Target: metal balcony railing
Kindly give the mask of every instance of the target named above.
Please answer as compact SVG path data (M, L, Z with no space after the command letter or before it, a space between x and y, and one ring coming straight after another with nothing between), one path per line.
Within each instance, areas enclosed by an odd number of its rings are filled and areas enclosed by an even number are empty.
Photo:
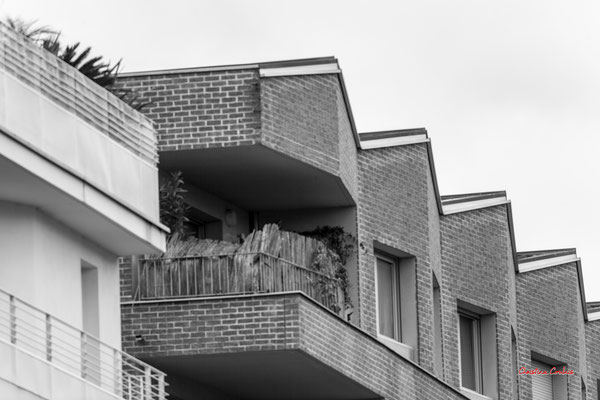
M80 377L101 388L126 400L165 400L167 396L165 389L166 385L164 373L121 351L105 344L95 337L84 332L25 302L0 289L0 341L12 344L20 350L45 361L73 375Z
M138 285L133 297L137 300L241 294L268 293L300 291L338 314L343 310L343 295L339 280L288 261L265 253L256 252L172 258L140 259L138 271Z
M158 162L157 143L151 121L109 92L86 77L77 70L7 26L0 22L0 68L38 92L51 99L62 107L70 111L96 128L105 135L116 141L154 166Z

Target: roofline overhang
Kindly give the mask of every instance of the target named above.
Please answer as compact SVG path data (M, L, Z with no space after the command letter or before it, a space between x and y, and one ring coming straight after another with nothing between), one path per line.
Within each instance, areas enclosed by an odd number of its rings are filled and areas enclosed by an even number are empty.
M507 199L505 195L500 196L494 196L477 198L473 198L463 201L456 200L456 201L445 202L442 196L443 215L449 215L486 208L502 205L510 204L510 200Z
M411 128L413 129L391 130L359 133L359 139L361 144L359 148L363 150L371 150L383 148L403 146L407 145L424 144L426 145L428 160L438 212L441 216L443 212L441 199L435 166L431 141L429 137L426 128Z
M386 131L368 132L362 133L359 135L361 143L361 149L366 150L400 146L430 142L426 128L416 128L414 129L392 130Z
M534 260L524 260L519 262L519 273L525 273L542 269L548 268L565 264L573 262L579 262L580 258L575 254L559 254L555 256L550 255L546 257L533 259Z
M576 267L580 297L584 321L592 321L600 319L600 311L588 314L582 270L581 260L577 255L575 249L555 249L557 250L534 251L523 252L519 254L529 254L542 253L539 257L535 257L531 260L525 260L518 263L518 273L524 273L564 265L571 263L575 263Z
M600 311L595 311L587 314L587 321L590 322L600 320Z
M519 273L515 233L511 200L506 199L506 192L492 192L453 196L453 199L442 203L444 207L443 215L446 216L498 206L504 205L506 208L509 237L511 248L512 262L515 273ZM458 197L464 197L462 200Z

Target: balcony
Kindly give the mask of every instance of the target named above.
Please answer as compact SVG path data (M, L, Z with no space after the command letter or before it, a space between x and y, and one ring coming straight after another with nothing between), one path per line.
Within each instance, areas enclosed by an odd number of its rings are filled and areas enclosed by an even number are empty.
M19 393L19 389L35 393L42 398L80 398L142 400L165 400L167 396L165 389L165 374L160 371L121 351L104 344L96 338L68 324L0 289L0 357L3 361L0 367L0 381L4 381L1 392L5 394L12 393ZM10 387L5 387L7 381Z
M137 291L133 296L135 300L146 300L233 295L242 295L266 293L301 292L341 316L344 309L344 299L339 279L335 278L263 252L251 252L175 258L140 259Z
M158 195L157 144L151 121L132 109L116 97L84 76L78 71L8 27L0 23L0 136L0 200L34 206L117 254L157 251L164 248L164 228L158 221Z

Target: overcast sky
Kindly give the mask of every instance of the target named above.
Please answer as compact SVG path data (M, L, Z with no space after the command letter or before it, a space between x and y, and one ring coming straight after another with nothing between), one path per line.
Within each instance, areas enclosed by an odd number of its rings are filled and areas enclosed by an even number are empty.
M600 214L596 203L600 193L600 22L600 2L576 0L509 0L317 1L178 1L94 1L0 0L0 16L19 16L61 29L65 42L79 41L110 60L122 59L125 72L328 56L339 58L359 132L367 131L426 127L431 137L441 194L505 190L512 202L518 251L575 247L582 260L587 300L600 300L600 252L596 245L600 237Z

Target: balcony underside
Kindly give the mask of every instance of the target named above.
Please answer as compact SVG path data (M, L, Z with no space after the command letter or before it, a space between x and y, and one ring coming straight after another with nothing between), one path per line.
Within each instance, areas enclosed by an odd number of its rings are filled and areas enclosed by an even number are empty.
M334 207L355 205L352 197L340 178L322 170L260 145L164 152L160 153L161 169L173 171L181 170L186 181L246 209L254 211Z
M174 398L185 400L199 398L212 387L217 394L214 399L322 399L427 398L465 399L461 394L366 333L348 323L301 293L275 293L271 294L123 303L121 308L123 321L123 347L127 352L164 370L170 378L181 376L185 382L197 381L198 391L188 391L186 395L177 395L175 383L169 386Z
M167 372L169 376L177 375L205 387L209 387L234 398L253 400L271 400L332 399L356 400L380 398L381 396L314 358L299 350L283 350L279 351L256 351L221 354L161 357L148 359L151 363ZM177 397L177 385L171 384L170 388L173 394Z
M6 201L35 207L102 246L113 253L119 255L135 253L154 252L164 247L164 235L161 228L135 213L94 187L84 180L72 174L48 159L38 154L0 131L0 201Z

